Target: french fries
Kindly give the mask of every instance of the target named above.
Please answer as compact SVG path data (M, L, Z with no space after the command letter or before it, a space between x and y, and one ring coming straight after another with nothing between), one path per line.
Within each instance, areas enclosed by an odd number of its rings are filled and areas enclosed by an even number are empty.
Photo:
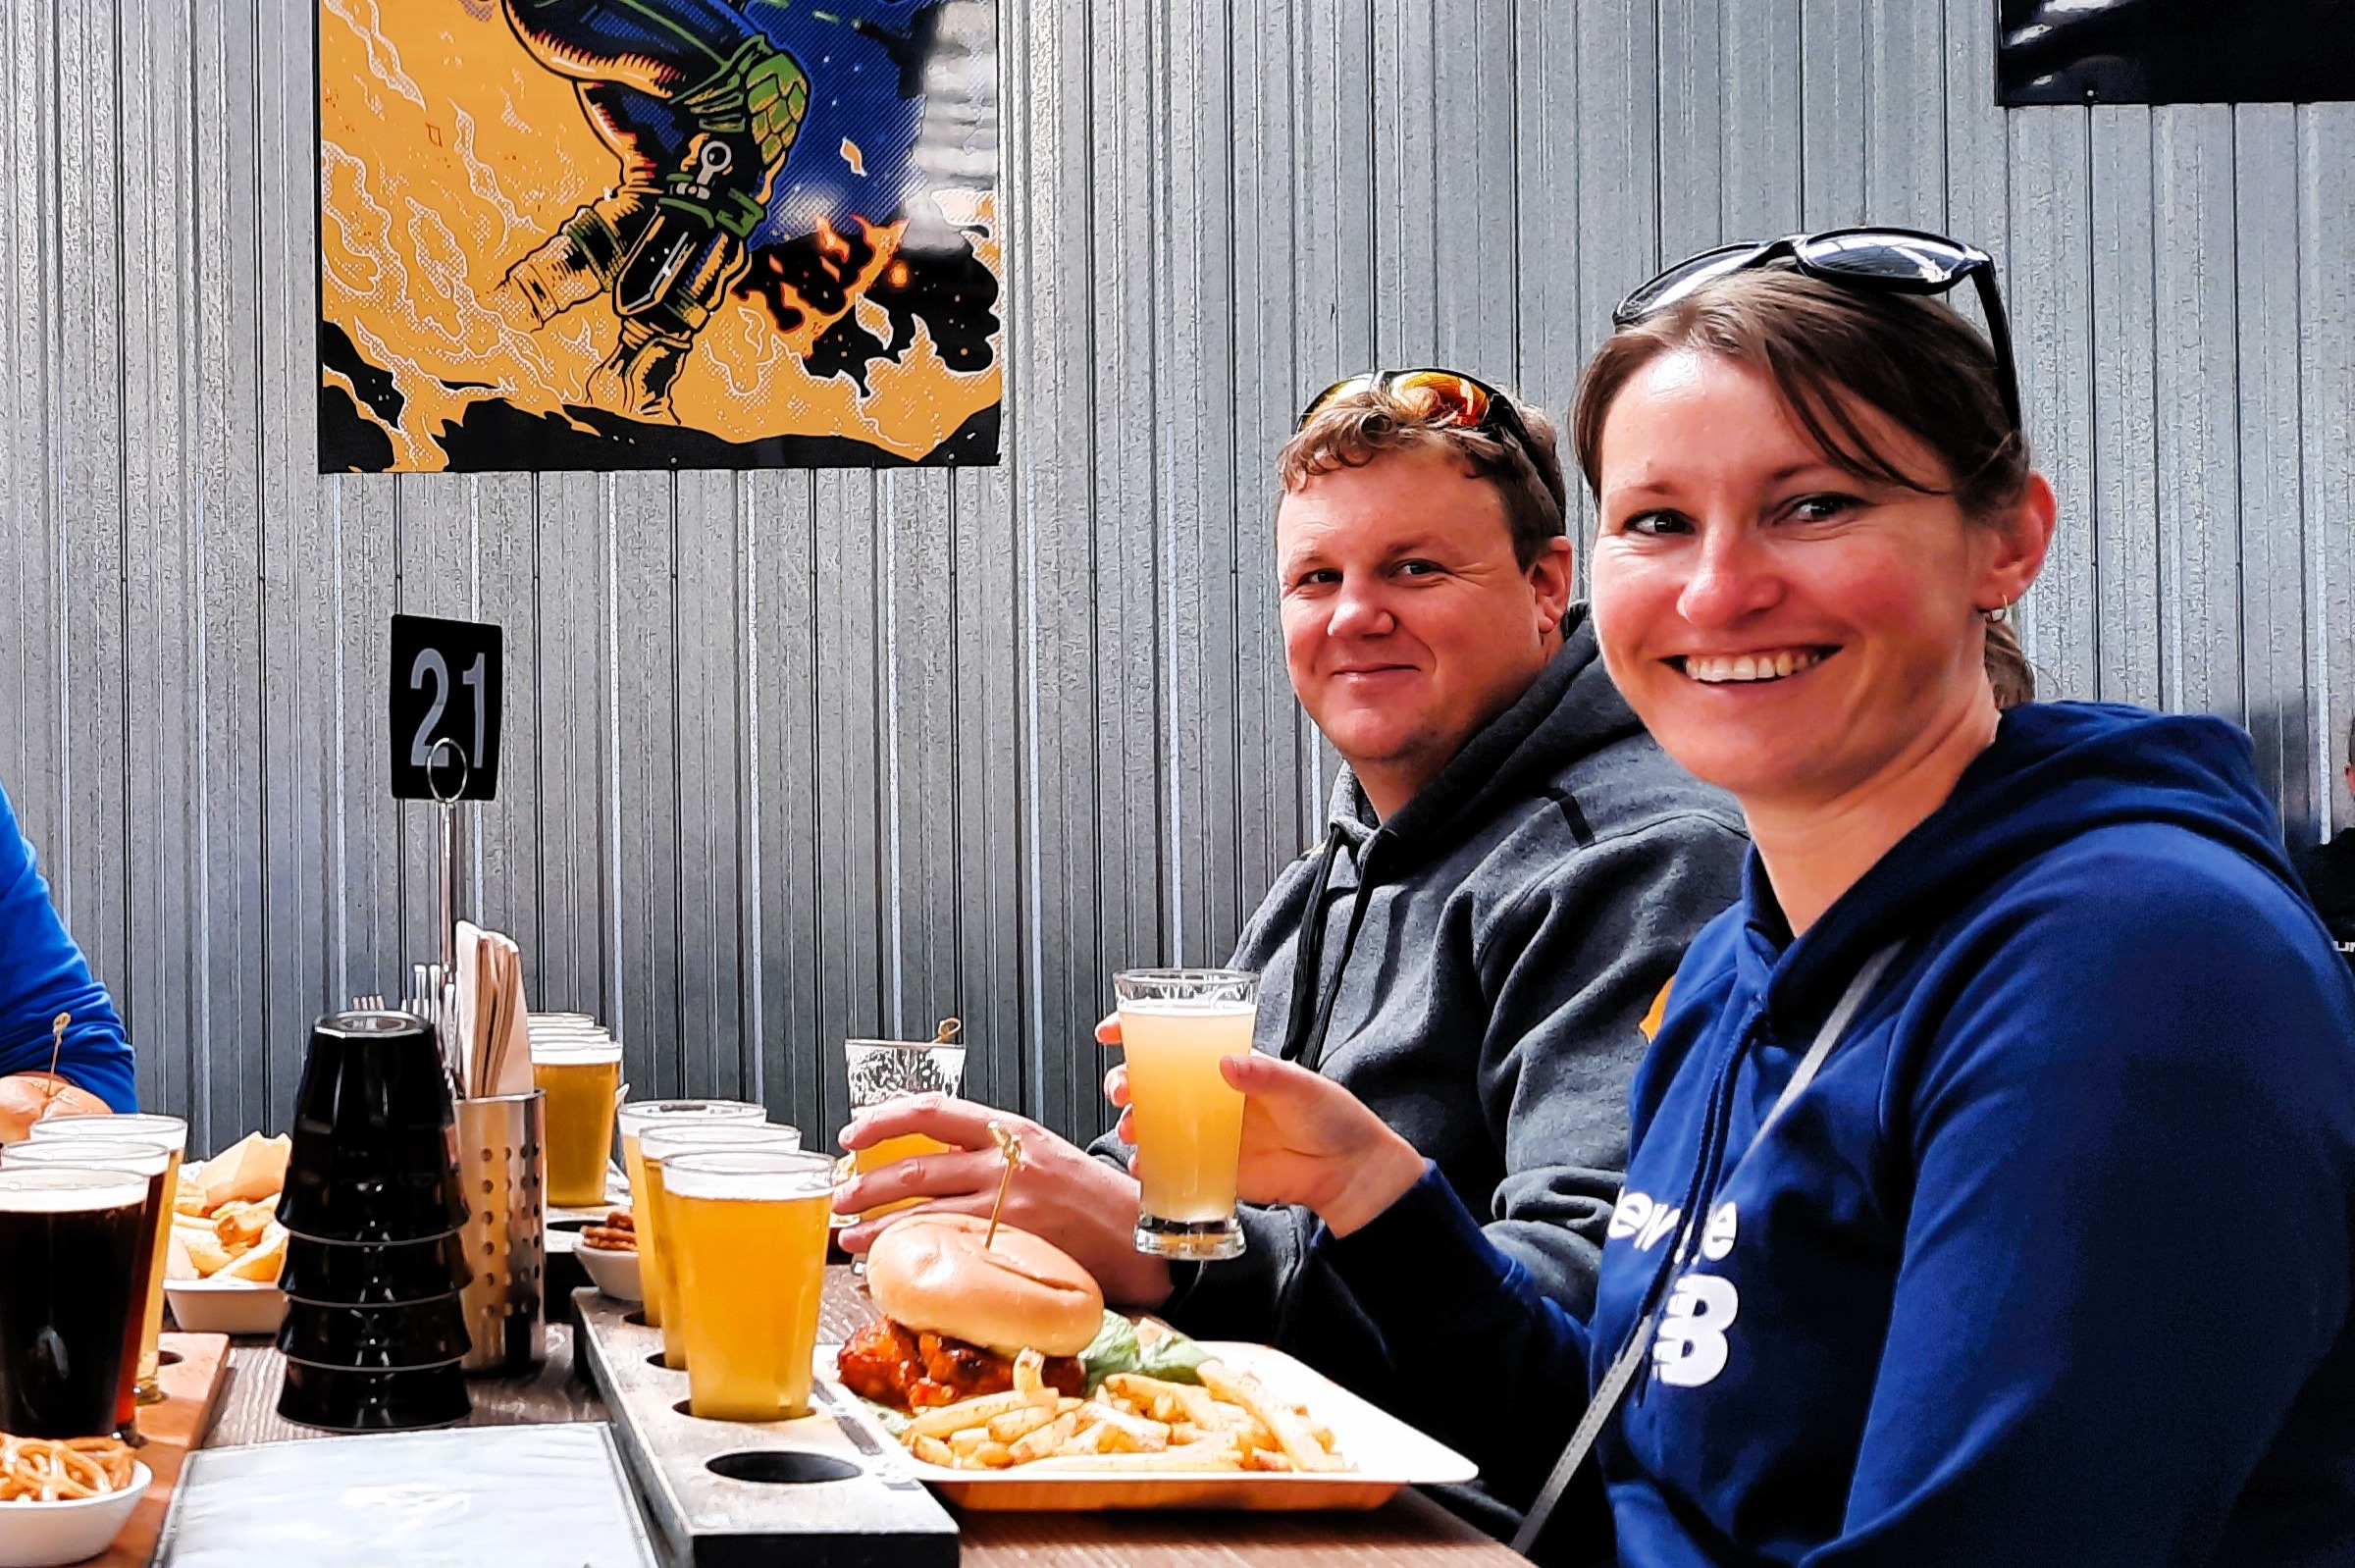
M268 1284L278 1281L288 1234L274 1217L291 1144L286 1135L266 1139L254 1133L210 1162L188 1164L182 1170L167 1255L167 1280L234 1279Z
M1040 1360L1026 1350L1014 1363L1014 1389L920 1412L903 1429L902 1439L918 1461L940 1468L971 1471L1022 1467L1051 1471L1225 1473L1253 1472L1334 1472L1351 1468L1335 1450L1332 1433L1302 1410L1271 1395L1257 1380L1209 1361L1198 1370L1202 1385L1181 1384L1136 1374L1113 1374L1086 1401L1060 1395L1042 1381Z

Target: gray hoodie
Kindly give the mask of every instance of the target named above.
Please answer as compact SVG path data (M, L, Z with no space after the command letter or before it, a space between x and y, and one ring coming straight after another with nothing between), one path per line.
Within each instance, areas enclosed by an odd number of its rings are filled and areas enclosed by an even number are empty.
M1470 739L1444 770L1385 823L1345 768L1336 785L1326 842L1284 870L1243 932L1232 965L1265 974L1255 1046L1308 1064L1348 1088L1439 1167L1486 1224L1487 1236L1573 1311L1587 1311L1625 1156L1628 1081L1647 1045L1639 1025L1699 927L1737 899L1747 841L1735 803L1681 770L1648 736L1604 670L1584 605L1573 607L1564 647L1521 699ZM1245 1207L1246 1253L1231 1261L1181 1269L1166 1315L1196 1336L1271 1341L1378 1401L1392 1365L1379 1335L1331 1270L1308 1257L1317 1221L1307 1209ZM1127 1151L1108 1136L1093 1151L1125 1163ZM1299 961L1304 928L1316 966Z

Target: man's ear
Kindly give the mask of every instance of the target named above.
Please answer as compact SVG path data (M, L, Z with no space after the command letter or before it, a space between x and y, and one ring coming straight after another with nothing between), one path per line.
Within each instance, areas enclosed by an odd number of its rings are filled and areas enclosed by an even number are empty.
M1542 636L1556 630L1567 614L1571 597L1574 559L1571 542L1565 537L1557 537L1548 541L1528 569L1529 578L1536 596Z

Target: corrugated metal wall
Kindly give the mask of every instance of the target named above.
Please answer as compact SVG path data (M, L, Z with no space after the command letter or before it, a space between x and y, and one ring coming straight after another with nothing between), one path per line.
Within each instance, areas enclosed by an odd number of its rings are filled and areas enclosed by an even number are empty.
M2024 619L2048 688L2244 717L2298 835L2348 811L2333 772L2355 675L2355 105L1998 110L1991 99L1993 0L1002 0L1013 378L1010 462L995 472L316 477L309 0L7 0L0 309L5 343L0 768L81 940L132 1019L147 1100L191 1114L206 1144L285 1120L310 1017L353 992L389 988L429 944L431 810L385 798L385 618L395 609L495 618L510 637L506 785L483 819L473 872L480 911L523 941L542 1003L597 1010L620 1027L637 1090L753 1091L817 1129L840 1119L839 1039L967 1019L977 1093L1079 1131L1099 1124L1092 1021L1116 965L1221 957L1257 893L1299 846L1329 774L1288 697L1266 568L1267 462L1304 392L1367 364L1447 361L1514 382L1558 410L1614 299L1659 261L1717 240L1863 219L1951 229L2006 260L2032 427L2065 500L2061 544Z

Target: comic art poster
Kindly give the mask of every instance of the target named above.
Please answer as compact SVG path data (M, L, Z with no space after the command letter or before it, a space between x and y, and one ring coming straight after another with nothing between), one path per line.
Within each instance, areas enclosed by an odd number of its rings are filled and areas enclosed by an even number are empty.
M1003 332L994 0L318 0L321 466L323 472L968 464L998 461Z

